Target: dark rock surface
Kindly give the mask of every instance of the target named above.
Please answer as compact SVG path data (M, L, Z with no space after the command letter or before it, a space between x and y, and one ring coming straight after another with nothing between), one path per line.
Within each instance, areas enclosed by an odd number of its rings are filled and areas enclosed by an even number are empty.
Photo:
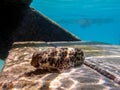
M81 42L22 42L18 42L13 45L13 46L9 53L8 57L7 57L5 66L2 71L0 75L0 90L10 90L14 89L21 90L21 89L28 90L75 90L120 90L120 54L120 46L111 45L103 44L96 43L96 44ZM30 65L31 59L34 52L42 48L46 48L55 47L53 46L60 47L74 47L81 48L85 54L86 58L85 61L91 63L101 69L100 71L97 71L93 68L86 66L85 64L81 66L76 67L62 73L51 73L48 71L43 70L39 70ZM103 71L106 71L112 74L116 78L110 79L108 78L109 74L105 76L105 73L99 73Z
M19 5L21 6L20 8L18 4L18 6L14 6L16 5L12 3L13 4L10 4L3 0L2 2L1 0L0 7L0 13L1 11L0 16L0 42L1 40L0 45L0 57L3 58L6 56L7 56L7 52L11 46L13 42L12 37L13 32L15 32L20 23L21 23L24 16L22 16L22 9L23 11L26 7L23 5ZM8 0L11 1L13 0Z
M19 41L47 41L45 42L52 41L78 41L79 39L63 29L63 28L58 25L53 21L49 19L43 15L33 9L29 8L25 10L22 13L24 17L22 22L17 29L16 32L13 33L13 40L14 42Z
M29 6L31 4L32 0L2 0L0 1L2 5L2 2L4 4L9 5L22 6L20 5Z
M78 38L74 36L70 33L66 31L58 25L52 21L50 20L46 17L35 10L29 7L29 6L32 1L33 0L1 0L0 3L0 42L0 58L2 58L2 59L6 58L8 51L10 48L13 42L18 41L76 41L80 40Z

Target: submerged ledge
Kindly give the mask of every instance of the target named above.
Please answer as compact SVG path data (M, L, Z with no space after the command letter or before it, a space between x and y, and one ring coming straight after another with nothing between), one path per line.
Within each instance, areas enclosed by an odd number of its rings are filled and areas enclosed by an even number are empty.
M108 72L117 77L119 77L120 75L119 69L120 59L119 61L120 46L103 44L95 44L90 45L80 42L55 42L15 42L13 45L12 49L9 52L9 54L6 60L5 65L1 73L0 74L0 89L18 89L18 90L22 89L37 90L41 89L46 90L62 89L63 88L66 90L70 89L73 90L77 90L84 89L88 90L90 89L94 90L109 89L107 88L112 89L119 90L120 86L118 85L112 80L106 77L100 73L95 71L95 70L85 65L79 66L75 68L72 68L69 70L59 74L60 73L52 73L42 70L37 70L33 67L30 64L32 54L36 51L42 48L47 48L54 47L56 44L57 43L57 47L73 47L81 48L85 54L86 58L85 61L89 61L89 63L91 63L95 65L103 70L110 71ZM32 47L31 45L32 43ZM20 44L20 48L19 46Z

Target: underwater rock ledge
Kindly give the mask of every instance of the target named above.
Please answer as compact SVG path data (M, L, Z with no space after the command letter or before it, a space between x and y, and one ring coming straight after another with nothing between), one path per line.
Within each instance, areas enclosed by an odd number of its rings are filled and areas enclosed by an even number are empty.
M87 43L77 42L70 42L72 43L66 42L63 43L59 42L49 42L19 42L15 42L13 46L9 53L8 57L7 57L5 65L1 73L0 74L0 90L14 90L12 89L21 90L64 90L75 90L110 90L108 89L115 90L120 90L120 85L116 84L116 80L112 80L107 77L106 78L105 72L101 73L102 71L106 71L110 73L116 77L118 80L120 75L120 69L119 71L120 65L120 54L119 56L120 50L120 46L111 45L103 44L95 44L94 46L94 43L89 45ZM40 49L55 48L56 44L58 48L64 47L69 48L80 48L85 54L85 61L89 62L90 67L86 66L88 65L83 64L74 68L74 67L62 73L50 72L47 70L37 69L31 65L31 62L33 53L39 51ZM94 68L97 66L99 68ZM83 55L82 53L79 55ZM108 76L110 75L109 73Z
M69 32L64 29L56 23L53 21L49 19L49 18L38 12L34 9L32 8L28 8L22 12L23 16L24 16L22 21L18 28L17 27L16 32L13 33L13 40L14 42L19 41L47 41L45 42L52 41L79 41L81 40Z

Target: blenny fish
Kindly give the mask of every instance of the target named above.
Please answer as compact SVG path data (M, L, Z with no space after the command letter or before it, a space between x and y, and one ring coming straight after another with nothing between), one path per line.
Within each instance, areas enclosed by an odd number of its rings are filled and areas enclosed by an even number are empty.
M38 69L46 69L50 71L54 69L60 72L64 70L69 69L69 68L82 65L84 62L85 57L83 51L79 48L60 48L56 47L58 48L52 48L42 49L38 51L33 53L32 59L31 61L31 65Z

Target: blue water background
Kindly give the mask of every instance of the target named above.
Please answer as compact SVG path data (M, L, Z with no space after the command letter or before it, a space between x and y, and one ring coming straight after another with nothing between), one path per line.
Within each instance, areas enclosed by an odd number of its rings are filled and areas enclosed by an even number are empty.
M30 6L36 9L40 12L42 13L56 22L64 28L66 29L77 36L82 40L87 41L96 41L108 43L113 44L120 44L120 0L33 0L33 2Z
M1 71L4 65L4 61L0 59L0 71Z

